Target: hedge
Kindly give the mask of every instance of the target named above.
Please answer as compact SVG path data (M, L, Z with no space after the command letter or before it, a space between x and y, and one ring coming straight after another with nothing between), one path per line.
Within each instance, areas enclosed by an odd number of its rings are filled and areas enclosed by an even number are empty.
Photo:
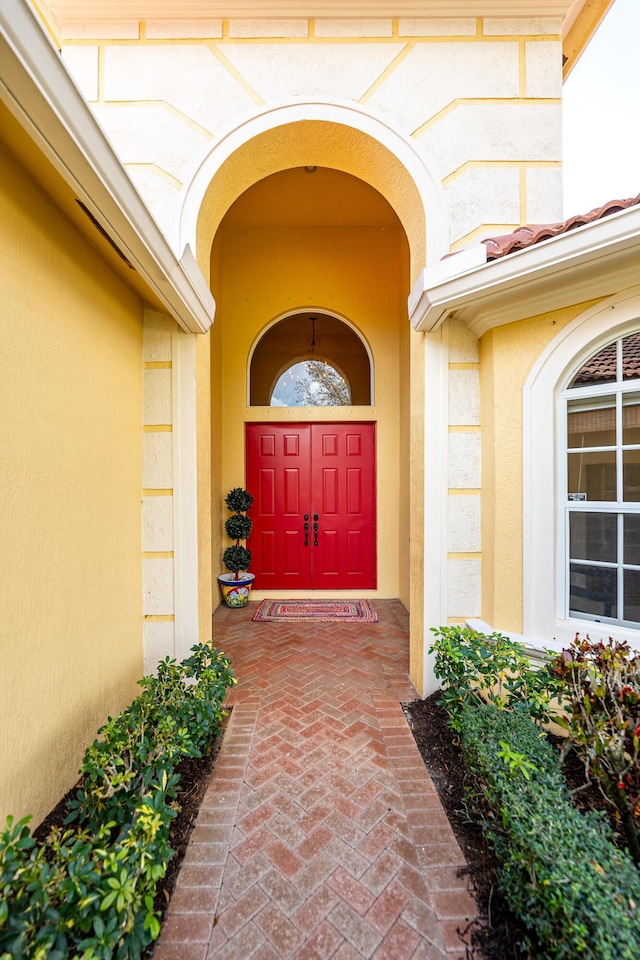
M158 675L140 680L143 691L119 717L109 719L83 757L81 786L70 806L66 829L54 828L44 844L37 846L29 830L29 816L16 823L11 816L0 838L0 960L63 960L69 956L90 960L137 960L146 946L159 935L160 923L154 907L155 889L174 853L169 842L170 825L178 807L179 777L175 771L181 758L201 756L221 728L225 690L235 682L227 657L206 645L196 645L192 656L180 665L168 658L159 664Z
M525 714L497 709L494 704L470 705L463 707L461 739L465 760L475 775L476 802L483 813L485 832L499 862L499 885L510 907L531 933L531 939L522 946L547 960L574 960L578 955L586 960L638 960L640 939L640 874L627 853L616 848L601 813L582 814L573 806L561 772L559 758L543 733Z

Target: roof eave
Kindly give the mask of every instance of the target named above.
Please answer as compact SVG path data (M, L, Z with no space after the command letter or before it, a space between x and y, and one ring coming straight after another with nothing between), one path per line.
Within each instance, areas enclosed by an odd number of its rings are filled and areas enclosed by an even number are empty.
M412 324L417 331L432 332L453 315L461 318L477 338L495 327L575 304L606 296L638 283L638 252L640 245L640 207L634 206L566 233L486 263L486 248L482 244L472 249L478 262L467 269L457 256L472 256L470 249L423 270L409 297L409 316Z
M151 293L185 331L205 334L213 321L215 302L190 252L178 259L150 213L67 70L34 9L22 0L5 0L0 11L0 97L52 166L96 219L114 243L125 255Z

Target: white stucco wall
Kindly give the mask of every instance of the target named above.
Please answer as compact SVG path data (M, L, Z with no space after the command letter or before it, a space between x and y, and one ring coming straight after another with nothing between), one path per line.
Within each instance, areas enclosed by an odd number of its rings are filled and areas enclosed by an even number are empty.
M136 184L167 236L177 244L179 214L186 186L197 167L225 133L271 106L313 99L356 104L409 140L447 193L451 246L457 248L497 229L506 231L523 222L559 219L561 215L561 51L559 19L401 19L356 20L115 21L97 24L65 23L62 54Z

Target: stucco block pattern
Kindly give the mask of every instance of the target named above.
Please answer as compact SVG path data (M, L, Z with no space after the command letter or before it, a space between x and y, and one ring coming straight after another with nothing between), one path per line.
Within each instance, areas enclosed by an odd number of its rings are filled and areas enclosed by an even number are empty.
M481 450L480 435L476 433L461 433L449 433L449 445L448 484L450 488L464 489L469 488L473 489L481 487Z
M144 623L144 671L146 676L156 672L158 663L167 656L171 657L175 655L174 621L149 621Z
M145 312L143 330L143 362L170 362L172 358L172 329L175 325L171 318L166 315L148 309Z
M560 35L562 31L562 23L560 18L484 18L483 23L483 35L507 36L526 35L532 36L550 35Z
M172 423L172 371L168 369L145 369L143 375L143 425L166 425Z
M68 46L61 51L63 60L87 101L95 101L98 97L98 46Z
M139 21L124 20L78 21L67 20L61 26L61 39L139 39Z
M562 96L562 47L560 41L556 42L527 42L526 47L526 93L528 97L541 98L558 98Z
M560 221L563 215L562 206L562 193L563 189L562 168L558 167L537 167L529 168L526 172L526 223L549 223Z
M481 529L480 525L481 509L481 500L480 495L458 496L451 495L448 499L448 552L459 553L478 552L481 548Z
M448 393L449 413L449 425L480 425L480 395L479 370L461 370L455 369L449 371Z
M179 187L169 181L162 175L163 171L128 165L127 172L146 204L152 212L153 216L163 233L169 238L170 242L176 238L178 233L179 205Z
M200 153L210 140L210 136L187 123L164 105L108 104L95 104L95 114L110 140L124 163L154 163L181 182L194 154Z
M446 188L447 199L451 220L451 239L452 243L466 236L485 223L516 224L520 223L520 174L518 168L511 166L502 167L472 167L466 170L448 184Z
M449 358L450 362L475 362L479 361L479 355L478 342L475 336L469 331L461 320L454 319L449 322Z
M444 178L468 161L543 160L561 160L562 150L561 108L558 104L461 104L422 134L416 141L430 168Z
M445 36L474 36L476 32L476 19L464 19L432 18L399 18L399 35L411 37L420 36L426 37Z
M243 19L241 20L230 20L229 25L229 36L233 38L299 38L308 36L308 21L304 19Z
M392 21L388 19L351 19L347 20L335 19L320 19L315 22L315 37L342 37L347 38L388 37L392 36Z
M480 616L481 604L481 561L477 559L448 559L448 602L447 617L465 617Z
M296 97L319 96L359 100L401 50L403 45L398 43L371 44L363 43L353 44L260 44L226 46L224 52L226 57L265 101L289 97L294 93Z
M152 46L113 46L105 48L105 77L104 81L105 99L126 101L137 100L162 100L202 126L204 130L214 134L223 125L237 118L255 105L250 95L206 46L175 44ZM252 45L248 52L259 49Z
M443 42L417 44L377 90L370 101L372 106L390 116L404 131L413 132L455 100L461 98L511 98L519 95L519 56L518 43L465 43Z
M144 496L142 502L142 548L144 552L167 552L173 550L173 496Z
M174 613L174 592L173 588L174 578L174 564L173 559L143 559L143 577L144 615L170 615Z
M161 432L163 433L142 433L142 485L144 489L172 489L172 433Z
M146 37L150 39L188 39L207 38L216 39L222 37L222 19L213 19L211 20L178 20L147 20L145 26Z

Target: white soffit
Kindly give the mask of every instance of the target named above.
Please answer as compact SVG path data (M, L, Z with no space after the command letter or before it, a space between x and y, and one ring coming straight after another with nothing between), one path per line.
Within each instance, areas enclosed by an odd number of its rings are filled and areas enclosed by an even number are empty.
M521 0L393 0L264 0L100 0L48 0L48 5L60 21L77 20L167 19L175 20L225 18L355 18L402 17L413 18L506 17L513 18L564 17L572 8L575 21L575 7L581 8L593 0L530 0L524 5Z
M25 0L3 0L0 10L0 98L51 167L69 189L68 207L64 210L78 226L77 200L83 204L111 246L124 255L154 299L188 332L203 333L210 328L216 304L189 250L179 262L125 171L63 63L32 6ZM87 221L81 226L91 243L96 241L95 228ZM120 273L126 280L129 266Z
M409 297L409 317L416 331L432 332L447 319L454 316L461 319L477 338L492 328L586 301L611 295L637 284L640 258L640 206L634 206L550 239L488 262L484 244L467 249L423 270Z

